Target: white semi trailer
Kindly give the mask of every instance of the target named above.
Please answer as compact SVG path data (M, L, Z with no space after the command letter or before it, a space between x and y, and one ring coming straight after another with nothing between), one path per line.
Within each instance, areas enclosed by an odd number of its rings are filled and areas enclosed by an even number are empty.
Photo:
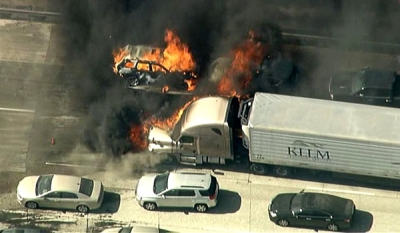
M400 109L314 99L262 93L256 93L254 98L239 103L236 98L219 97L206 97L196 100L185 110L176 126L169 132L156 128L151 129L149 135L149 150L155 153L166 153L172 155L182 163L190 164L217 163L223 164L228 161L245 160L249 162L251 171L257 174L263 174L269 169L279 176L285 176L290 174L297 168L301 168L319 171L328 171L387 178L400 179Z

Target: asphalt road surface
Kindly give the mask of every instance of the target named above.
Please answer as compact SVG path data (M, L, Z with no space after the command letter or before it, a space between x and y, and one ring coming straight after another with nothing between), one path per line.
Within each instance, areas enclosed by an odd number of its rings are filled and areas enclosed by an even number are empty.
M359 210L353 231L390 232L400 231L397 224L399 204L397 192L383 189L357 187L357 185L341 185L293 179L281 179L265 176L255 176L242 172L219 171L217 175L223 189L220 206L209 213L201 214L190 212L176 211L148 212L139 207L133 199L135 185L138 177L148 165L154 163L158 159L145 156L133 155L124 164L109 165L104 168L91 167L81 161L83 159L94 165L100 155L91 154L78 143L81 125L86 109L74 100L76 90L68 78L74 75L73 70L64 69L63 60L62 38L58 34L59 26L52 24L35 23L26 21L0 20L0 94L0 210L0 227L15 224L30 224L44 225L62 232L95 232L108 225L141 223L181 232L202 232L206 231L223 232L278 232L311 231L292 228L281 228L269 222L266 210L269 200L279 192L296 192L303 189L323 191L354 199ZM103 180L109 193L108 200L99 213L82 216L76 213L64 213L53 211L27 211L16 203L15 191L19 178L32 174L42 174L51 172L83 175ZM369 67L399 70L399 64L396 55L324 48L285 46L284 55L296 61L303 70L303 78L300 86L294 94L311 97L328 98L328 82L330 75L343 70L351 70Z

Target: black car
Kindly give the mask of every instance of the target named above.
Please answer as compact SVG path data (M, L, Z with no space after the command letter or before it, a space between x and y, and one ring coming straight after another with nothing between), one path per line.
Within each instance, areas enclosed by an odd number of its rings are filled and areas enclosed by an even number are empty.
M37 228L25 227L19 227L17 228L12 228L0 230L0 233L47 233L51 231L49 231Z
M186 92L189 90L194 89L195 81L195 77L192 71L171 71L158 62L146 60L136 59L124 59L116 66L118 74L122 77L126 79L126 88L130 89L150 91L159 91L165 93L176 91L181 91Z
M345 72L334 75L331 78L329 86L329 92L332 100L339 100L358 103L378 104L390 104L400 99L400 78L398 74L393 71L379 70L367 68L362 69L362 70L354 72Z
M320 229L327 229L331 231L336 231L352 227L353 216L355 211L355 206L352 200L347 199L327 194L307 192L302 192L298 193L286 193L280 194L273 198L269 206L269 217L271 221L283 227L292 226L302 226L307 228Z

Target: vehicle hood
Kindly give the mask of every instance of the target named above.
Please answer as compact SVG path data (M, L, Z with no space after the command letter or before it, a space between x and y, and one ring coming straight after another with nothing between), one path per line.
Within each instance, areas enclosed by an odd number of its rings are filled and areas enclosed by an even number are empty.
M154 182L157 175L153 174L155 175L148 175L142 176L139 180L136 188L136 192L137 196L142 197L151 197L158 196L153 192Z
M354 73L342 73L344 74L340 74L332 76L331 78L330 87L329 85L330 94L335 95L349 95L351 92L351 80L353 75L354 77Z
M103 233L119 233L122 229L122 227L118 227L114 228L109 228L102 231L100 232Z
M275 197L271 202L270 206L270 210L273 211L279 215L280 214L289 214L291 213L290 204L291 200L295 194L291 193L287 193L285 194L280 194Z
M35 188L36 190L36 184L38 180L39 176L30 176L23 178L19 183L17 187L17 192L20 197L25 198L32 198L36 197Z
M161 129L161 128L154 127L150 129L148 138L149 142L149 146L148 147L149 151L155 151L153 152L162 151L169 151L171 150L174 143L173 141L166 130Z

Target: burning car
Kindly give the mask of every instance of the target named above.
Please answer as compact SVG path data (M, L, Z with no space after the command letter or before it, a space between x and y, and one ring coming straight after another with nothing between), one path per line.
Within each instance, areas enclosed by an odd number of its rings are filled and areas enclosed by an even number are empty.
M126 79L126 88L129 89L152 91L160 91L163 93L170 93L170 94L183 92L187 93L188 91L193 90L195 83L195 77L192 71L171 71L161 64L155 61L136 59L123 59L120 63L116 65L117 73L122 77Z
M190 94L195 89L196 81L196 65L188 46L180 40L173 30L167 29L164 37L165 47L156 47L144 45L128 45L120 49L113 52L114 60L114 72L126 79L128 89L142 90L154 92L159 92L171 94Z
M248 79L240 83L245 83L247 82L246 89L252 91L255 89L275 93L281 93L295 86L300 81L300 72L299 67L290 60L281 57L280 52L277 57L266 56L262 58L260 63L253 61L247 61L245 72L247 72ZM238 69L244 65L238 65L234 66L233 64L234 60L230 57L220 57L211 63L208 75L211 83L220 83L227 79L230 79L236 75L245 73Z

